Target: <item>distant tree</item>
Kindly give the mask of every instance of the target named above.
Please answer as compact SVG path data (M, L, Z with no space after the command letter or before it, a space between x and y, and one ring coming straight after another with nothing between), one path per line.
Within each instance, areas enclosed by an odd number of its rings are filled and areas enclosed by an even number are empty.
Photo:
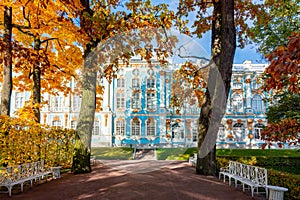
M284 93L280 95L276 95L276 97L277 101L268 107L268 109L266 113L268 122L271 123L278 123L283 120L286 119L295 119L300 120L300 95L298 94Z
M267 55L267 57L271 62L265 71L265 82L264 89L267 91L272 91L272 93L279 96L278 102L271 106L267 114L269 124L262 133L262 139L266 140L266 142L263 146L269 145L273 142L289 142L294 145L296 141L300 142L299 131L300 133L299 102L300 72L299 68L300 64L300 33L293 33L288 39L287 45L277 47L274 51Z
M259 46L259 51L265 55L266 55L274 51L277 47L282 46L286 46L288 41L287 38L292 35L293 32L299 32L300 28L300 17L299 19L300 12L300 7L299 0L266 0L263 4L264 9L261 9L259 13L256 16L253 26L250 31L251 33L250 35L254 42L256 42Z

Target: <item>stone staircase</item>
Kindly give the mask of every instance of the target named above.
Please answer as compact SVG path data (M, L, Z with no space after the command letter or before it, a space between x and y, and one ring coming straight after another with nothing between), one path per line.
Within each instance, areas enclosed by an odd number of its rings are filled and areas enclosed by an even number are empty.
M135 152L134 160L156 160L155 152L154 149L136 149L136 154Z

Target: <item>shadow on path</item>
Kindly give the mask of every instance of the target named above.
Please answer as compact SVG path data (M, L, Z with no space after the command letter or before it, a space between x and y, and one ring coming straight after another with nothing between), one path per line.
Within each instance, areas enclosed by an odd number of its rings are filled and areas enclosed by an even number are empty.
M240 189L236 189L221 182L216 178L198 175L195 174L195 169L189 166L187 162L171 161L156 161L152 160L146 161L97 161L97 164L93 166L93 172L86 174L75 175L68 173L63 173L61 179L52 180L46 183L39 184L35 184L33 188L25 187L23 193L20 193L19 190L14 190L11 198L6 194L0 194L0 199L45 200L73 200L77 199L84 200L90 199L109 200L207 200L219 199L222 200L253 200L249 192L243 193ZM262 197L256 197L253 199L265 199Z

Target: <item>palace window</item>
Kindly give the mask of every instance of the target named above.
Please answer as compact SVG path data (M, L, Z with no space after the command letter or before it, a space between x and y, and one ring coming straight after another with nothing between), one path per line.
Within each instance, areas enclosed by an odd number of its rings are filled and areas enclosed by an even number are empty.
M243 100L241 95L239 94L234 94L232 98L232 108L233 112L242 112L243 108Z
M243 123L237 123L233 125L233 133L236 141L244 141L245 137L245 128Z
M20 92L17 92L15 95L15 108L18 109L23 107L25 100L24 93Z
M140 109L140 93L136 92L132 94L131 104L131 108L134 109Z
M140 82L139 78L133 78L132 81L132 88L135 89L140 89Z
M71 120L71 129L76 130L77 125L77 121L73 120L72 122Z
M243 84L238 82L234 83L233 84L233 89L242 89L243 88Z
M264 108L263 110L263 101L260 95L255 94L252 100L252 108L254 112L255 113L259 113L263 112Z
M141 131L141 123L139 119L138 118L134 118L131 122L131 135L134 136L139 136Z
M125 79L123 78L118 78L117 81L117 87L120 88L124 88L125 86Z
M55 96L53 97L52 106L52 111L54 111L58 112L62 111L63 99L63 97L61 96Z
M218 135L218 139L220 140L224 140L225 138L225 126L221 124L219 128Z
M150 89L154 89L155 87L155 79L151 78L148 78L147 81L147 88Z
M262 84L260 84L255 80L253 81L252 82L252 89L256 90L259 89L260 89L261 85Z
M81 103L81 97L76 95L74 95L73 98L73 105L72 110L76 112L80 111Z
M154 110L156 106L156 97L155 93L147 93L147 109L150 110Z
M261 139L261 132L265 126L261 123L257 123L259 124L255 124L254 129L254 138L257 139Z
M147 136L155 136L155 128L156 128L154 119L150 118L146 121L147 131Z
M62 127L62 124L60 120L55 120L53 121L52 122L52 126L55 127Z
M125 120L123 119L118 119L116 122L116 135L126 136L125 135Z
M124 108L125 108L125 94L120 92L117 92L116 97L116 103L117 109Z
M92 135L100 135L100 129L99 122L100 121L96 120L95 119L92 133Z
M197 142L198 140L198 128L196 124L195 124L192 129L192 136L193 142Z

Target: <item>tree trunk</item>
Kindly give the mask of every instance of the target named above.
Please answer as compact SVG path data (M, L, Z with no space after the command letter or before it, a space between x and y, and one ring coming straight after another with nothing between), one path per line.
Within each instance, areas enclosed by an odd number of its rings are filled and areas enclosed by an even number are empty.
M82 87L82 100L76 133L75 148L73 157L72 170L73 173L86 173L91 172L90 158L91 152L91 137L93 128L95 111L96 105L96 86L97 72L94 65L95 60L93 56L90 55L94 53L90 53L88 57L85 57L83 74ZM89 51L85 51L85 55L87 55Z
M3 36L5 45L7 46L3 49L5 49L3 53L4 57L3 62L3 80L1 94L1 103L0 114L5 115L10 115L11 94L12 92L12 8L10 7L5 6L4 9L4 31Z
M33 105L34 105L33 109L35 117L36 122L40 122L40 111L39 106L41 102L41 75L40 62L38 58L35 63L33 67L33 89ZM41 42L39 38L35 38L34 41L34 50L38 53L39 50L41 45Z
M226 104L230 88L233 60L236 47L236 36L234 22L234 0L226 0L218 1L214 0L214 12L213 10L214 19L212 25L212 60L216 66L216 68L211 68L209 76L209 81L205 96L205 101L200 114L198 130L199 139L198 146L200 148L196 166L196 174L211 175L215 176L217 167L216 164L216 146L215 144L220 123L226 108ZM205 145L207 135L211 138L212 145L210 149L201 148ZM220 76L221 83L218 82L218 76ZM213 134L213 136L209 136L208 133ZM208 151L203 155L204 150Z
M92 40L86 46L83 57L84 57L84 61L82 87L82 99L79 117L77 126L76 130L75 147L73 156L72 169L72 173L79 174L91 172L91 165L90 161L91 151L91 139L94 122L95 111L96 105L96 85L97 73L94 65L95 63L95 58L93 55L92 49L97 46L99 41ZM89 0L81 0L81 3L84 8L81 15L80 19L80 23L81 27L84 31L88 32L90 31L89 20L86 16L92 16L92 11L89 4Z

